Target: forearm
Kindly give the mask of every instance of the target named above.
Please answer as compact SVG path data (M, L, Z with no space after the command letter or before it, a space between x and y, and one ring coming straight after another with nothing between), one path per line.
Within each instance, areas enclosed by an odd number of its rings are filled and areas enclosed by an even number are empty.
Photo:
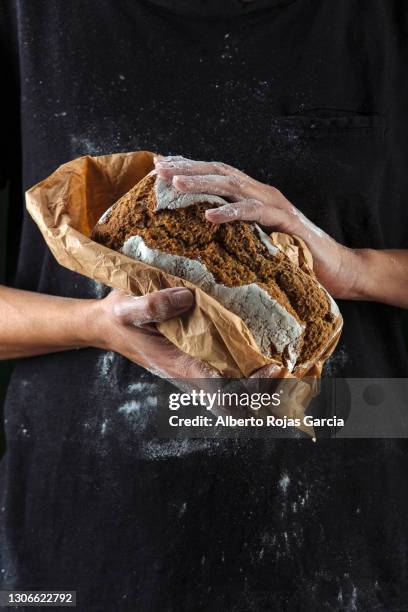
M18 290L0 286L0 359L11 359L36 355L88 346L86 335L87 323L94 300L83 300L57 297Z
M144 296L130 296L120 291L111 291L106 298L98 300L61 298L11 289L0 286L0 359L25 357L89 346L116 352L158 375L170 378L212 378L218 374L205 363L182 352L155 328L155 324L181 315L189 310L194 302L194 294L188 289L177 287L156 291ZM269 370L264 376L273 376Z
M403 308L408 308L408 250L384 250L360 249L355 251L357 272L354 286L349 295L346 299L363 300L380 302Z

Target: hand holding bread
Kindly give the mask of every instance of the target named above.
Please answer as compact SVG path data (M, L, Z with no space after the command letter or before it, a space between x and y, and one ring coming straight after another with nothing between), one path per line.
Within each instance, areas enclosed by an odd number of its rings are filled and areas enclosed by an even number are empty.
M155 157L155 168L157 175L171 182L177 190L184 193L204 193L228 199L229 203L207 211L205 215L207 220L217 224L238 220L253 221L277 231L298 236L304 240L313 255L314 271L319 281L335 298L352 298L359 271L359 253L339 244L309 220L275 187L261 183L229 165L219 162L206 162L190 160L179 156Z
M92 231L92 240L142 263L163 271L189 283L194 291L199 288L243 322L263 355L283 364L291 373L296 368L309 369L330 344L338 329L339 315L336 304L315 278L310 261L302 267L298 257L298 248L292 260L282 249L277 247L257 223L237 220L238 203L233 204L217 194L202 192L184 193L172 184L172 178L162 177L155 171L148 174L109 208L104 213ZM237 214L227 223L219 224L210 222L206 216L214 207L231 209L235 205ZM203 180L202 190L208 185L208 181L225 182L226 178L218 175L207 177L195 177L195 185ZM206 163L177 159L176 165L182 162L188 170L196 164L205 169ZM193 336L202 338L208 325L198 326ZM292 242L300 241L283 234ZM197 311L202 300L198 295ZM200 351L193 355L202 359ZM226 187L217 190L225 194Z
M103 300L90 301L91 316L86 316L87 345L119 352L136 362L169 377L200 377L195 368L204 362L225 377L248 377L271 361L280 368L281 377L293 373L296 377L319 375L322 364L335 347L341 331L342 318L330 294L316 281L310 252L302 239L280 232L271 233L256 222L231 219L229 223L212 223L207 217L216 206L222 210L241 198L200 192L182 192L154 169L153 154L146 152L134 152L93 158L88 156L65 164L50 176L27 192L27 206L57 260L66 267L119 290ZM186 311L169 309L169 296L159 290L177 287L191 289L195 299ZM192 176L206 177L206 173L196 176L197 162L176 158L170 164L194 165ZM157 330L165 337L157 342ZM264 376L276 376L275 369Z

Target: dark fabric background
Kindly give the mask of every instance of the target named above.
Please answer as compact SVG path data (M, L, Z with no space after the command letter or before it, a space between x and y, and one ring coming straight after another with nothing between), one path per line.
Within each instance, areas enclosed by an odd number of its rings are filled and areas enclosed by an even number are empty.
M309 440L221 441L191 440L180 443L152 438L149 428L157 382L154 377L116 354L90 349L21 360L14 370L6 402L7 451L0 470L0 583L3 588L77 588L82 611L152 611L365 610L408 610L407 570L408 562L408 450L405 440L321 441L314 445ZM1 162L20 192L12 191L9 247L16 250L22 235L16 286L79 298L104 296L105 288L57 265L27 214L21 226L22 191L74 156L143 149L226 161L282 189L319 226L349 246L406 247L408 230L407 43L407 4L398 0L289 1L265 0L254 14L235 0L208 3L179 1L37 0L2 0L9 17L6 66L10 98L4 129L11 153ZM329 375L407 376L407 357L397 309L377 304L343 302L345 326L339 349L326 368ZM233 5L233 20L218 13ZM17 147L22 142L22 164Z

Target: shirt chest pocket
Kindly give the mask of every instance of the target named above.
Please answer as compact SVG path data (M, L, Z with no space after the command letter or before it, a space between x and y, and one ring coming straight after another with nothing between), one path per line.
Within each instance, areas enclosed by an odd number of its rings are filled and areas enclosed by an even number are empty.
M383 203L382 187L385 169L385 122L383 117L376 115L360 115L352 114L324 117L307 114L303 116L278 117L271 120L268 159L268 182L276 186L313 221L336 239L353 246L363 246L358 237L364 230L371 237L367 245L378 246L379 236L374 226L378 225Z

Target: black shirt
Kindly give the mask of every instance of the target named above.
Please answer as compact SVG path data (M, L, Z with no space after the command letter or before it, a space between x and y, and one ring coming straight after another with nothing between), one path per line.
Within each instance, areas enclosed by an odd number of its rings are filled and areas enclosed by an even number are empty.
M3 0L3 46L7 83L2 169L12 182L10 246L19 250L18 268L11 282L19 288L72 297L101 297L106 290L98 284L57 265L32 221L23 210L21 191L50 174L60 164L75 157L141 149L229 163L260 180L275 185L318 226L348 247L406 248L408 243L408 186L405 165L408 159L406 6L402 0L287 1L269 0L208 2L180 0L100 1ZM7 455L2 464L2 588L77 589L80 610L298 610L306 597L311 608L387 609L408 606L404 583L407 495L404 470L408 458L405 443L365 441L312 445L308 440L227 442L187 441L183 444L148 438L148 396L155 394L155 378L118 355L90 349L21 360L15 370L6 402ZM338 349L326 367L326 375L406 377L408 360L397 309L374 303L343 302L344 330Z

